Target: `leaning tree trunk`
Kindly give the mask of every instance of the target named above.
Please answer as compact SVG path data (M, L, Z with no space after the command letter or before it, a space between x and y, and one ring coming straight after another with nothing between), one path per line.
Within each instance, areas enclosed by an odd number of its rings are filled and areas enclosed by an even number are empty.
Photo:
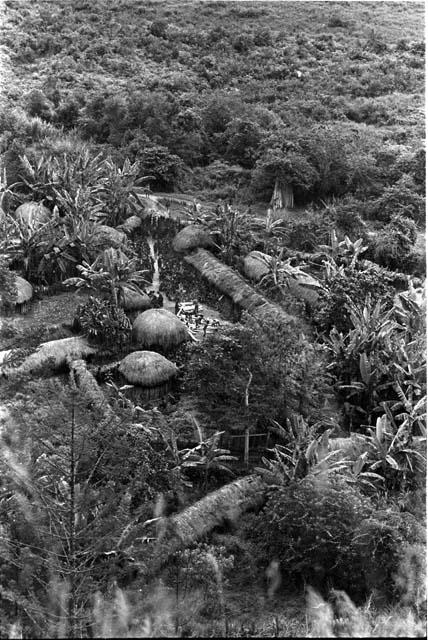
M275 182L274 192L273 193L270 204L274 210L283 209L292 209L294 206L294 200L293 187L291 183L287 182L282 184L278 177Z

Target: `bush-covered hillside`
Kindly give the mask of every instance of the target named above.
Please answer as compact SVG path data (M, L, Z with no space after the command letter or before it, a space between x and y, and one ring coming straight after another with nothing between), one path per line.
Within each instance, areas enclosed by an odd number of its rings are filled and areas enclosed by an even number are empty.
M100 0L0 0L1 29L0 126L0 637L426 637L426 316L424 90L425 75L424 6L421 2L319 2Z
M77 0L33 2L6 0L4 38L16 78L7 88L6 95L29 114L67 130L76 129L82 138L109 148L116 158L139 159L142 172L156 177L152 185L156 190L206 191L218 196L234 196L237 188L246 202L270 199L275 177L278 173L294 183L297 204L347 194L355 198L354 209L376 219L388 219L389 190L405 182L406 189L423 194L424 158L422 150L424 60L423 3L365 3L165 2L84 2ZM423 215L416 204L410 216L421 220Z

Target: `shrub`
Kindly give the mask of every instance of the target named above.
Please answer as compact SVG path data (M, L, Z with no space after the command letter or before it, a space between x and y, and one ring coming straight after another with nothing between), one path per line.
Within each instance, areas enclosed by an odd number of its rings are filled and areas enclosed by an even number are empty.
M226 587L228 582L227 577L234 565L234 559L233 555L228 554L224 546L217 546L201 543L194 548L177 551L172 558L172 568L170 580L175 582L174 586L178 599L183 599L196 590L201 594L203 603L200 613L207 614L220 613L222 605L221 591Z
M183 168L183 162L178 156L171 154L167 148L159 145L148 147L143 150L139 156L140 166L142 175L153 176L152 187L156 190L172 190L177 182Z
M88 338L90 340L96 343L106 346L123 347L130 341L132 326L124 311L113 304L109 301L100 299L90 296L88 301L77 308L76 315L76 321L77 325Z
M307 219L293 220L285 223L285 229L286 245L298 251L312 251L316 248L318 244L329 244L329 239L330 231L333 225L332 221L328 217L316 216L312 216Z
M245 34L240 34L235 38L233 42L233 46L234 50L241 54L247 53L254 43L251 35Z
M375 219L387 222L391 220L394 215L398 215L410 218L417 223L423 223L425 211L425 198L419 193L419 189L410 175L404 174L400 179L391 186L386 188L383 193L378 199L374 201L370 211L370 216Z
M150 33L154 36L160 38L165 39L167 35L167 28L168 26L166 22L162 20L156 20L150 24Z
M398 598L401 594L405 599L409 591L414 588L410 583L412 578L410 571L409 563L413 564L413 576L419 584L424 582L420 571L424 564L422 555L415 560L415 556L419 551L425 540L424 528L410 513L401 513L392 509L386 509L372 514L367 518L356 524L355 532L352 542L352 547L359 555L363 564L367 590L373 590L386 599Z
M52 107L53 107L52 103L48 100L42 91L35 89L28 94L27 99L27 111L30 116L38 116L43 119L48 121L52 119L53 115Z
M370 501L340 477L327 475L323 477L306 476L302 481L294 481L289 484L273 490L264 509L260 514L255 528L256 536L264 541L264 557L270 559L275 558L279 560L283 572L296 582L304 581L325 591L329 583L336 588L346 589L354 595L361 595L364 588L361 572L361 559L357 551L352 545L355 529L363 519L368 517L372 511Z
M313 316L313 320L318 329L328 334L334 326L339 331L345 333L351 329L350 312L346 305L349 298L358 304L363 305L368 294L374 301L381 299L392 303L395 292L391 279L387 274L378 272L374 267L362 271L346 268L343 273L336 274L327 284L327 289L321 292Z
M371 250L374 258L380 265L391 269L404 270L411 265L411 260L409 264L409 257L417 237L417 229L415 223L411 219L403 217L399 215L395 215L387 226L378 233L372 245Z
M6 312L12 309L17 296L17 292L14 274L9 269L6 260L0 256L0 311Z

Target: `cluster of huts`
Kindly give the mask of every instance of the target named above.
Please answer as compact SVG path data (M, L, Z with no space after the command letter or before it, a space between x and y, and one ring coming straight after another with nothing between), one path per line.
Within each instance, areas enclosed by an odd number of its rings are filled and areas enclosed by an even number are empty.
M188 328L175 314L163 308L152 309L151 301L147 293L124 287L121 304L133 322L133 342L136 349L115 366L124 383L133 387L127 392L138 400L149 400L163 396L169 391L178 372L178 367L165 357L177 347L190 338ZM201 224L190 224L177 233L172 242L173 249L197 270L222 293L227 295L239 307L263 318L280 315L286 323L293 319L276 305L271 303L247 282L259 282L270 270L270 256L254 251L243 259L242 271L247 280L235 271L217 259L210 250L215 249L215 243L209 229ZM162 205L153 199L142 202L143 215L130 217L116 229L103 225L97 225L94 243L101 248L107 246L119 248L126 242L127 236L133 233L140 225L146 208L149 216L167 216L168 212L163 210ZM14 215L17 224L23 229L34 230L48 222L52 217L50 211L41 203L29 202L19 206ZM312 303L317 296L317 284L308 274L306 282L290 282L295 295ZM16 305L18 310L24 311L33 294L32 285L16 273L16 286L17 292ZM45 345L41 345L40 353L44 353ZM66 345L71 348L71 342Z

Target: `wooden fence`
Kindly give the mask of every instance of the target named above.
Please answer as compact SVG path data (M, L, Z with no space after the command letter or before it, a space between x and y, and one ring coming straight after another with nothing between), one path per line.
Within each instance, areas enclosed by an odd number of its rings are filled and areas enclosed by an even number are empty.
M274 443L272 438L272 434L268 433L261 433L249 434L248 460L249 464L252 464L260 462L262 457L266 454L266 449L272 447ZM227 449L241 462L245 461L245 434L225 434L222 435L220 444L222 448Z

